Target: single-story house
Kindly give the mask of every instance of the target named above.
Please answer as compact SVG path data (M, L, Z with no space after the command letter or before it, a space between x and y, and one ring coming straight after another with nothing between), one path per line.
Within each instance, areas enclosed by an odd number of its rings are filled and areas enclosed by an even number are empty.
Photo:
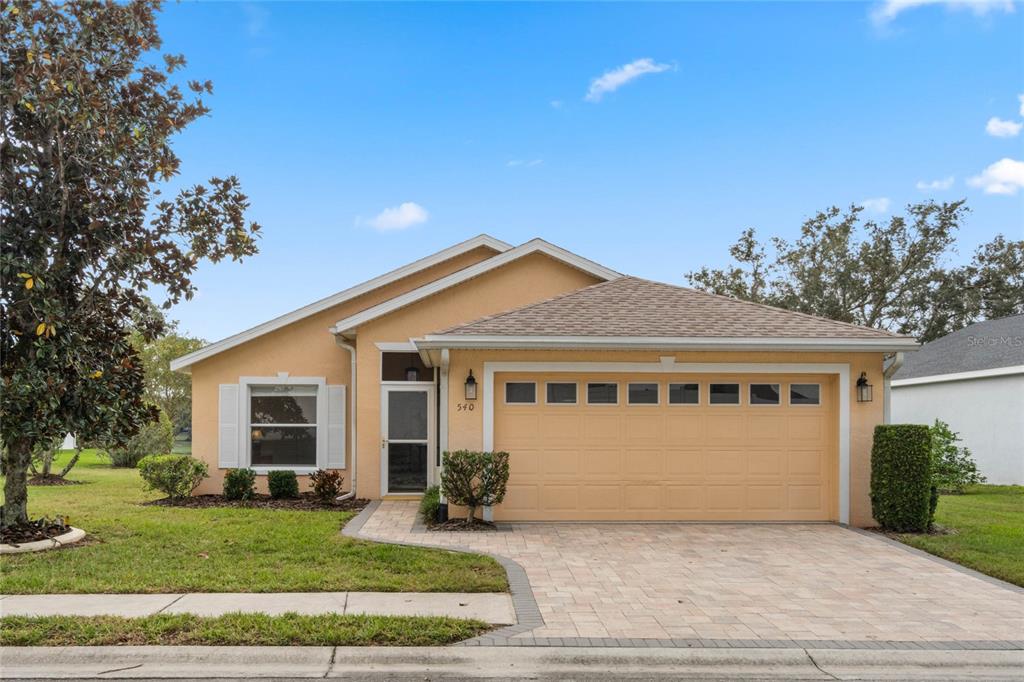
M870 525L870 452L874 426L883 422L884 359L917 346L912 338L628 276L539 239L514 246L483 234L175 360L171 368L193 374L193 453L209 463L211 474L197 492L219 492L226 469L294 470L304 478L318 468L343 469L349 489L362 498L414 498L438 481L443 452L456 449L501 450L511 453L508 495L492 512L497 520L675 520L826 521Z
M902 367L894 373L891 385L892 421L931 424L939 418L962 436L963 444L971 450L980 471L994 484L1024 484L1024 314L980 322L923 345L919 352L907 356Z

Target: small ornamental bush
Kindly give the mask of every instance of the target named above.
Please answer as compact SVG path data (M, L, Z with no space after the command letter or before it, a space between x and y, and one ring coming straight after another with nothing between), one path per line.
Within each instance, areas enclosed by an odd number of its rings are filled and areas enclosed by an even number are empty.
M937 419L930 428L932 461L932 481L939 492L961 494L968 485L983 483L987 479L978 471L969 448L957 446L961 440L958 433L951 430L949 424Z
M932 487L931 474L931 435L928 426L907 424L876 425L871 457L871 486L870 493L873 515L883 529L898 532L926 532L931 526Z
M424 493L419 506L419 513L424 523L429 526L436 524L438 520L438 511L440 507L440 487L435 485L427 488Z
M276 499L293 499L299 497L299 490L297 478L295 472L290 470L277 470L268 472L268 485L271 498Z
M341 495L344 477L339 471L331 470L318 470L310 476L310 480L313 492L316 497L322 501L329 501Z
M136 468L141 459L149 455L161 455L171 453L174 437L172 422L162 410L158 421L151 422L143 425L135 436L122 446L117 446L106 449L104 454L108 457L112 467Z
M467 508L466 524L473 524L477 507L494 505L502 502L506 493L507 483L509 476L509 454L505 452L462 451L444 452L444 466L442 470L442 488L449 502Z
M225 474L223 488L223 494L226 499L239 501L252 499L255 495L255 483L256 475L255 471L249 468L243 468L241 469L231 469Z
M206 463L187 455L151 455L142 459L138 465L140 474L148 489L161 491L173 500L179 500L189 496L195 488L209 472Z

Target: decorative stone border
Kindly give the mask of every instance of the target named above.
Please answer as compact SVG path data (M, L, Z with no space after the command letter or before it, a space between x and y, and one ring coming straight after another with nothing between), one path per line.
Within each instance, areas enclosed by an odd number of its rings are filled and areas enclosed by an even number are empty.
M49 550L76 543L82 540L86 535L85 530L72 527L70 531L61 535L52 538L15 545L5 544L0 544L0 555L34 552Z

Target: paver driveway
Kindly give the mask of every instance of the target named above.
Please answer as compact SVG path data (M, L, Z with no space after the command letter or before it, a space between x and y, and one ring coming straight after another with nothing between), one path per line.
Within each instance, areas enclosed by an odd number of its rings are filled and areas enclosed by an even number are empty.
M756 639L921 641L1020 640L1024 631L1024 594L958 571L875 538L833 525L678 524L672 523L628 524L533 523L504 525L498 532L426 532L416 525L415 503L384 501L364 523L358 536L406 543L464 547L508 557L525 568L545 625L522 636L551 638Z

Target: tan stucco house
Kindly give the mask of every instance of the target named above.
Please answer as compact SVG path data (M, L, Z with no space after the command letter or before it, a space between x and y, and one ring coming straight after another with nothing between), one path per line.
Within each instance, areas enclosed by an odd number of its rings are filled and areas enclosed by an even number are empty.
M870 524L869 481L872 431L883 420L885 391L858 390L857 382L883 387L885 358L917 347L911 338L627 276L537 238L515 247L484 234L175 360L171 368L193 375L193 454L209 463L211 474L197 492L220 492L224 472L230 468L293 469L303 477L319 468L343 469L349 489L362 498L414 497L438 480L442 452L457 449L505 450L512 455L507 499L492 511L497 520L791 520Z

